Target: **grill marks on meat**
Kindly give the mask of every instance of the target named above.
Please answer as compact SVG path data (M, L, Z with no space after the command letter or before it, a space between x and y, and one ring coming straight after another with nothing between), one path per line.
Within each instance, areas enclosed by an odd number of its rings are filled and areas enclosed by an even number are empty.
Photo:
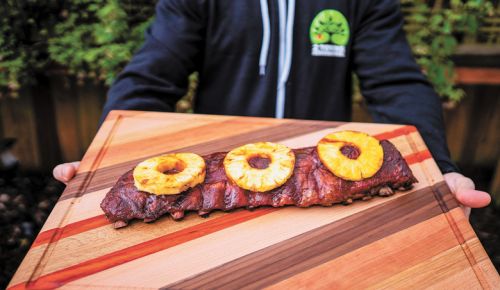
M373 177L360 181L352 181L344 180L335 176L321 163L315 147L293 149L296 160L293 174L285 184L273 190L262 193L243 190L226 177L223 162L226 153L214 153L204 157L207 169L205 181L201 184L180 194L174 195L156 195L140 191L135 188L132 170L122 175L102 201L101 206L107 217L117 228L125 226L131 219L142 219L146 222L151 222L168 213L175 219L181 219L186 211L197 211L200 216L206 215L214 210L221 210L225 211L245 207L249 209L262 206L282 207L288 205L294 205L300 207L308 207L313 205L330 206L337 203L349 204L356 199L368 199L375 195L388 196L394 193L393 189L406 190L417 181L406 162L394 145L385 139L381 142L384 152L384 161L382 166Z

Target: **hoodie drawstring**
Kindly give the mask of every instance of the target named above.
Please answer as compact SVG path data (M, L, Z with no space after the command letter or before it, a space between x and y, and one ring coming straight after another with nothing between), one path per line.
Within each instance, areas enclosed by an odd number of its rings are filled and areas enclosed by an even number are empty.
M286 17L286 28L284 24L282 30L280 27L280 48L279 69L277 89L276 111L275 114L276 118L284 118L285 107L286 85L290 72L291 66L293 47L293 31L295 8L295 0L289 0ZM278 0L284 4L286 4L284 0ZM283 11L285 10L285 7L280 7ZM285 17L280 12L280 17ZM280 20L280 25L283 23Z
M290 72L292 59L293 39L293 31L295 11L295 0L288 0L288 8L287 5L286 0L278 0L279 28L279 47L278 70L277 96L276 99L276 109L275 114L276 118L283 118L285 109L285 97L286 85ZM265 75L270 43L270 24L268 0L260 0L261 12L262 16L263 36L261 47L259 62L259 75Z
M269 48L270 42L270 22L268 4L267 0L260 0L261 12L262 16L263 34L262 44L261 46L259 62L259 75L265 75L266 68Z
M282 65L284 66L282 72L281 81L285 84L288 79L289 74L291 68L293 40L293 30L295 10L295 0L289 0L287 15L286 29L285 58L285 63Z

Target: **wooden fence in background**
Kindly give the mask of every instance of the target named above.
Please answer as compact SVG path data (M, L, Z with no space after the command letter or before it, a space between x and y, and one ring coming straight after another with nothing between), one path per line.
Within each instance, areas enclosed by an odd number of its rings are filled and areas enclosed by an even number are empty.
M93 138L97 130L100 117L106 94L106 88L102 84L91 81L78 82L75 78L67 76L59 71L54 71L45 76L37 76L37 85L29 88L23 88L17 98L4 98L0 100L0 138L5 137L15 138L17 142L13 148L13 152L19 160L23 169L49 171L56 165L62 162L80 160Z
M87 81L81 84L59 71L54 71L46 76L39 77L38 86L23 89L17 99L6 98L0 99L0 137L11 137L17 139L13 152L20 159L23 169L49 171L60 162L79 160L85 152L97 130L102 107L105 101L106 89L102 84ZM468 96L455 108L445 110L445 117L448 141L453 159L462 165L491 169L499 167L500 111L500 63L481 61L481 56L463 55L457 62L468 66L457 68L459 79ZM371 120L362 104L355 104L353 110L353 121L368 121ZM500 174L497 168L494 189L500 193ZM469 66L472 62L483 64L481 68Z

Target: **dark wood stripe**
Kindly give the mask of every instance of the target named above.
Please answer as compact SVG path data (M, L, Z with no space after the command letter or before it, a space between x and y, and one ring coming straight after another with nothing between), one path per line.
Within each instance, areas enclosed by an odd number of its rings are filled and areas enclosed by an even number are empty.
M48 243L53 243L61 239L103 226L107 226L109 223L103 215L97 216L82 220L72 223L68 224L62 228L56 228L52 229L39 233L39 234L32 246L32 248ZM415 153L405 156L404 157L409 166L415 163L419 163L431 157L431 156L428 150L425 150L420 152Z
M226 289L261 288L271 285L324 263L374 242L443 213L441 207L432 194L432 190L428 187L409 194L327 225L321 227L253 253L179 282L168 285L163 288L171 289L211 289L222 288ZM448 187L442 182L436 185L443 194L443 198L448 206L453 205L449 191L444 192Z
M47 243L54 242L63 238L102 226L105 226L103 215L100 216L94 217L73 223L69 224L62 228L56 228L40 233L32 246L32 248L40 246ZM376 135L374 136L378 138L394 138L414 131L412 126L407 126L388 132ZM423 150L425 151L418 152L405 156L405 160L409 165L420 162L431 157L429 150ZM63 196L60 200L68 199L75 196ZM325 125L332 126L329 122Z
M444 213L449 212L450 210L455 208L459 206L459 204L457 200L450 194L449 195L450 191L449 188L445 182L441 182L432 187L432 192L436 200L438 201L439 205ZM462 242L464 241L459 241Z
M477 279L481 285L483 289L488 289L489 287L485 280L483 273L476 267L473 266L478 264L472 251L468 245L461 231L453 218L450 214L445 214L447 221L462 249ZM444 187L433 187L433 193L440 206L445 213L449 212L450 210L459 206L458 201L454 198L450 199L445 198L452 194L446 194L448 187L446 186Z
M119 125L123 119L121 115L118 115L115 120L115 122L112 127L108 135L105 140L104 144L99 149L98 153L92 162L90 169L91 171L84 175L83 176L83 180L76 180L79 182L70 182L70 184L75 184L76 192L84 192L88 187L97 172L97 169L104 157L114 136L118 129ZM65 190L57 202L63 200L64 194L68 188L68 185ZM69 211L64 214L64 216L61 220L62 223Z
M311 231L243 257L201 274L168 286L165 288L240 288L244 287L259 288L276 283L293 275L299 273L418 223L442 213L441 208L431 193L431 189L427 187L383 204ZM225 215L205 223L162 236L124 249L101 256L55 272L44 275L30 282L14 285L10 289L26 286L30 288L54 288L87 276L140 258L235 225L278 210L274 208L262 208L254 211L241 210L229 215ZM446 194L443 198L448 205L451 194ZM443 182L436 185L441 188Z
M181 139L187 135L193 134L202 130L209 130L218 127L224 127L224 124L234 120L226 120L217 122L213 122L208 124L186 129L181 132L170 132L166 134L160 134L153 137L148 138L144 138L139 141L134 141L126 144L118 145L119 146L123 146L132 144L136 143L145 144L158 144L158 143L171 138L175 135L177 139ZM83 171L78 173L71 181L66 188L61 197L64 199L65 195L74 193L81 192L81 186L78 185L83 184L85 179L88 179L89 176L93 176L94 166L92 166L89 171ZM112 140L114 136L113 132L118 125L122 118L121 114L116 118L112 128L106 139L106 143L102 147L99 153L110 144L107 142ZM116 166L120 164L115 164Z
M215 140L194 145L158 153L150 156L132 160L102 168L97 169L94 173L90 172L84 172L77 175L65 190L59 201L81 196L87 193L111 187L121 175L132 168L138 163L145 159L158 155L175 152L194 152L203 155L219 151L225 151L256 140L278 141L327 128L333 128L342 124L334 122L302 121L291 121L287 123L233 136L222 138ZM90 181L86 187L82 188L82 180L89 180L89 174L93 175Z

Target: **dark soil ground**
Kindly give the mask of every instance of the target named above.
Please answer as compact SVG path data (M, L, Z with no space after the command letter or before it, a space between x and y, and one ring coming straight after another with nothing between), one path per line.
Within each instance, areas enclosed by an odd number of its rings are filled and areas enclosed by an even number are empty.
M500 273L500 209L493 207L491 204L488 208L478 209L473 210L470 219L470 221L477 235L484 247L490 258L495 266L496 270Z
M6 287L29 248L34 239L40 230L64 188L64 185L56 181L49 176L36 173L32 173L16 174L14 177L4 173L0 177L0 290Z
M36 173L15 173L10 176L0 172L0 275L0 290L5 288L19 265L63 190L64 185L54 180L49 176ZM500 210L490 206L483 209L473 210L470 220L478 236L498 271L500 271ZM478 188L485 190L488 183L480 179L476 181Z

